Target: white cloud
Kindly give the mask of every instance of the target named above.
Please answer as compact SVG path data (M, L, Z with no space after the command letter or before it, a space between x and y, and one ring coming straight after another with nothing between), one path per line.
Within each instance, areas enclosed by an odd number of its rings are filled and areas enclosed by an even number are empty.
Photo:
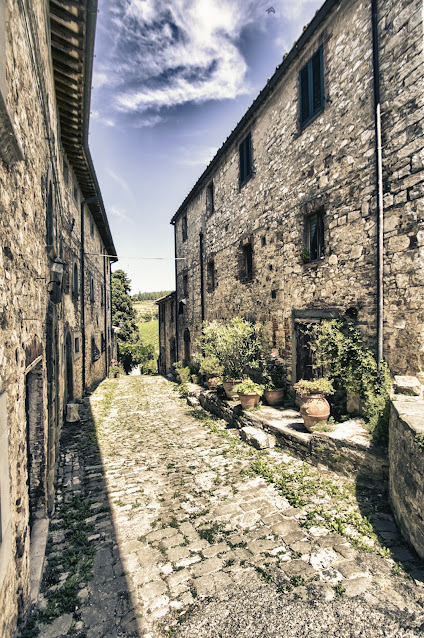
M129 217L124 209L112 205L108 208L108 212L113 216L119 219L127 221L130 221L130 217Z
M177 160L178 164L186 166L199 166L206 167L215 155L218 149L212 145L207 147L184 147L179 149L177 155Z
M125 179L110 168L109 169L108 167L107 172L112 179L129 195L134 199L134 195L132 190L131 188Z
M163 119L163 110L192 102L200 103L212 100L233 99L252 90L246 79L248 68L240 49L240 39L247 26L265 31L273 20L278 30L274 34L284 54L290 39L300 36L304 15L312 16L321 0L273 0L267 3L260 0L105 0L104 10L108 11L109 24L108 47L97 62L93 81L103 98L101 109L108 113L101 119L110 126L118 112L132 117L136 126L153 126ZM267 14L266 9L272 3L276 13Z

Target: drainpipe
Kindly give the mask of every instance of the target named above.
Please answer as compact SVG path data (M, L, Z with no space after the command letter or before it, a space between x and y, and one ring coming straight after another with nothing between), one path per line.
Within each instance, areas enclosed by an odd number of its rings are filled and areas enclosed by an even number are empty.
M175 297L175 337L176 357L176 361L179 361L179 337L178 314L178 294L177 261L177 229L174 221L174 254L175 258L174 262L175 274L175 288L176 292Z
M104 315L104 339L105 349L104 353L105 363L105 377L107 377L109 368L108 351L108 347L109 343L107 325L107 284L106 265L106 261L107 257L103 256L103 293Z
M383 357L383 323L384 301L383 274L383 252L384 246L383 242L384 220L383 195L383 175L382 152L381 115L380 81L379 58L378 19L378 0L371 0L372 15L373 75L374 92L376 155L377 201L377 359L378 369L380 370Z
M80 206L81 230L80 266L81 272L80 280L81 284L80 296L81 300L81 323L82 345L82 394L84 394L86 387L86 343L85 320L85 241L84 218L84 206L98 200L98 195L94 196L82 201Z
M200 284L201 284L200 288L201 298L201 314L202 324L205 319L205 306L204 283L204 264L203 266L204 256L203 254L204 250L204 237L202 231L199 235L199 248L200 270Z

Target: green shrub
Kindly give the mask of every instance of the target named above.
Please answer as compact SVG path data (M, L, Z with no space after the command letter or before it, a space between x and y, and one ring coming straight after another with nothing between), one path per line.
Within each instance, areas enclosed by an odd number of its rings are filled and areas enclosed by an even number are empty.
M256 394L262 396L264 392L264 386L256 383L249 379L245 379L240 383L235 386L233 390L238 394Z
M368 427L376 443L387 444L388 440L388 424L389 420L391 381L390 372L386 363L382 362L379 371L374 353L366 343L365 337L360 330L356 328L352 322L346 319L339 319L321 323L313 328L315 343L316 366L322 366L326 371L327 376L333 381L336 391L358 393L361 397L363 404L363 412L368 421ZM337 405L335 411L337 415Z
M255 324L236 316L228 324L216 320L204 323L200 340L200 345L205 357L214 356L223 368L223 375L225 379L237 379L242 377L248 369L259 367L259 360L263 345L262 328L261 324Z

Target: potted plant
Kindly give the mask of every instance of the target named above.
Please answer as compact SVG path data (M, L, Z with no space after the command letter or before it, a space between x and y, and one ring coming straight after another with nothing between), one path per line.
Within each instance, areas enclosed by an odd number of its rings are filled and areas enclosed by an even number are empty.
M205 356L214 355L223 367L223 384L225 392L228 398L233 398L238 395L234 392L234 386L242 381L247 369L258 367L258 361L262 343L262 325L254 324L239 317L234 317L231 321L225 324L216 320L204 323L200 342Z
M301 379L293 386L296 391L301 398L300 412L307 430L312 431L312 427L315 423L327 421L330 415L330 406L324 395L330 395L334 393L334 389L331 380L323 378L309 380Z
M243 409L248 409L253 407L257 405L264 391L264 387L261 385L254 382L250 379L246 379L234 386L234 390L238 395L241 405Z
M199 353L194 353L193 359L199 363L199 372L206 376L206 382L209 390L215 389L220 381L223 373L224 368L219 362L218 358L214 355L208 355L204 356Z
M285 366L282 359L279 357L277 352L271 352L270 354L263 358L261 368L262 366L262 379L264 383L265 391L265 398L269 406L279 405L283 402L287 380L287 374Z

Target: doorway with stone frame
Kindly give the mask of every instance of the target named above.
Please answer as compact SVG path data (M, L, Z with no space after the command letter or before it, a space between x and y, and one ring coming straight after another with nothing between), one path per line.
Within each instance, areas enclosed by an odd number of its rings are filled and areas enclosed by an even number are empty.
M308 380L321 376L322 370L316 367L314 356L312 327L324 321L339 317L339 310L331 308L323 310L317 309L297 310L293 310L292 314L293 324L293 330L292 341L294 346L292 364L292 377L293 381L298 381L303 378Z

